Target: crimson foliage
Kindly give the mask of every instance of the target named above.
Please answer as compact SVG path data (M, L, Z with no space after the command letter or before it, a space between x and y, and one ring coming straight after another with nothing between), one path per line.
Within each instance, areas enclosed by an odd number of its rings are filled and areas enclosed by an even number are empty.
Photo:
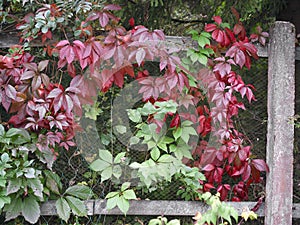
M234 116L238 115L240 109L246 110L244 105L237 96L246 97L249 102L255 100L253 92L254 87L250 84L245 84L239 73L243 67L251 68L251 58L258 59L257 51L250 39L265 41L266 33L260 33L247 37L244 27L239 20L232 30L218 15L214 17L214 23L205 25L206 34L197 39L197 34L194 38L204 50L208 59L207 67L191 74L184 66L177 54L181 48L169 48L161 43L166 40L164 33L159 30L150 31L142 25L135 26L133 20L129 21L133 29L127 30L118 24L119 19L111 12L120 9L117 5L108 5L92 9L88 16L75 27L74 37L59 41L53 46L47 45L48 60L35 62L34 56L25 51L24 46L13 46L9 54L0 57L0 92L1 104L5 110L11 114L8 124L15 127L22 127L38 135L38 148L44 155L45 160L50 168L58 153L59 146L67 149L75 144L73 140L76 130L81 129L75 120L75 116L82 116L82 104L92 104L99 91L107 92L112 86L123 87L125 77L137 79L141 86L140 92L145 102L165 101L171 99L187 109L196 105L196 112L168 114L165 119L171 117L170 127L178 127L183 117L197 123L197 131L201 140L195 144L193 153L194 160L185 160L188 165L202 168L208 180L204 185L204 192L214 188L221 193L221 200L230 199L236 201L247 200L249 185L254 182L261 182L261 171L269 171L266 163L260 159L254 159L249 145L243 140L244 136L234 126ZM63 13L57 5L46 5L38 11L39 17L30 14L17 26L21 31L23 40L30 41L40 35L43 40L52 39L53 30L58 26L68 32L68 27L64 25ZM60 82L53 82L53 78L48 76L52 67L64 76L70 76L71 81L68 86L63 87ZM159 69L163 76L151 76L151 71L144 70L144 61L159 60ZM48 17L57 24L53 27L38 26L32 27L28 25L33 21L37 23L39 19ZM218 148L205 139L208 135L217 137ZM104 36L96 36L93 29L99 25L105 32ZM225 175L234 179L233 186L222 181ZM160 121L153 121L161 127ZM204 97L203 87L207 92Z

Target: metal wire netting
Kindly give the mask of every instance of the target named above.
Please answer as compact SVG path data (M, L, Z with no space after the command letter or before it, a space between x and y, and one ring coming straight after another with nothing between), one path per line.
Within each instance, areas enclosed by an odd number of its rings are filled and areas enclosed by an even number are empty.
M82 134L80 143L77 147L66 151L62 151L54 165L54 170L61 178L65 188L79 182L85 182L92 188L95 193L97 198L104 198L106 194L114 188L112 184L108 182L101 183L100 178L97 174L89 169L89 161L95 158L95 152L97 152L98 146L105 144L111 148L114 148L114 152L123 151L126 146L117 139L109 138L112 132L111 127L111 108L114 98L118 95L118 91L104 95L100 100L103 111L107 109L109 113L103 113L97 119L96 127L93 126L89 127L91 136ZM244 100L247 110L240 113L235 122L239 130L245 134L247 140L253 147L252 153L258 158L265 159L266 149L267 117L267 59L260 59L254 62L250 71L244 70L242 76L245 82L253 84L256 89L254 93L257 100L249 104ZM96 215L85 218L80 218L72 217L69 224L76 224L76 221L83 224L125 224L136 225L149 220L152 217L130 217L114 216ZM141 199L161 200L176 200L180 199L176 194L181 183L172 182L174 183L164 185L164 188L150 193L139 192ZM299 155L300 135L299 129L296 129L295 136L296 147L294 153L295 158L294 165L294 203L300 202L300 159ZM257 185L253 185L249 192L249 201L254 201L262 194L266 191L262 183ZM53 224L64 224L58 220L56 216L42 216L39 223L44 225ZM300 111L300 90L296 84L296 113ZM263 218L253 222L248 222L245 224L263 224ZM299 224L300 220L294 219L293 224ZM100 139L90 138L98 134ZM81 153L85 150L85 158ZM180 219L188 221L187 217ZM299 78L297 78L297 85L300 81ZM0 222L4 219L0 218ZM299 68L299 61L297 63Z

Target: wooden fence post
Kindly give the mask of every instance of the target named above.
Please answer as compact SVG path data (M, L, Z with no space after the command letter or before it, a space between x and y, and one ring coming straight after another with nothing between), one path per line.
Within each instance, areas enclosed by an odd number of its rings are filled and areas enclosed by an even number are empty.
M265 215L265 225L272 225L279 224L286 225L292 225L292 207L293 185L293 166L294 128L292 124L288 123L290 117L294 116L295 84L295 30L294 25L288 22L277 21L272 29L268 57L269 55L268 68L268 123L267 146L267 162L270 168L270 173L267 174Z

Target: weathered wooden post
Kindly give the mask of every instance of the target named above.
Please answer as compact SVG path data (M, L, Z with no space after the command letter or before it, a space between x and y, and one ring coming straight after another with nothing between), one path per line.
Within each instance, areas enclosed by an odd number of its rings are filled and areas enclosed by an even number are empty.
M267 146L267 162L270 168L270 173L267 174L265 215L265 225L292 225L292 207L293 185L293 158L294 126L288 123L289 117L294 116L295 82L295 30L294 25L288 22L277 21L272 29L268 55L269 56L268 71L268 123Z

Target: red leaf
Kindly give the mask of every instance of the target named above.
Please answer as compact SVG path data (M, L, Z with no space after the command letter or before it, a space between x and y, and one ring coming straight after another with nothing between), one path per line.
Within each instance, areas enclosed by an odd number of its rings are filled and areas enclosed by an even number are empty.
M66 45L70 45L69 41L67 40L63 40L59 42L56 46L56 48L65 46Z
M35 72L30 70L29 70L25 72L21 75L21 79L19 80L25 80L30 79L35 76Z
M207 24L205 27L205 31L207 32L211 32L215 30L217 27L217 25L213 24Z
M215 168L215 166L211 164L209 164L205 166L201 169L204 171L209 171L207 172L214 170Z
M17 93L14 87L9 84L6 86L5 87L5 92L6 96L10 98L11 99L15 100L16 98Z
M62 94L63 91L59 88L56 88L54 89L49 93L47 97L48 99L51 98L55 98Z
M219 26L222 22L222 20L220 16L214 16L213 19Z
M38 71L43 71L47 66L49 62L49 60L45 60L41 61L38 65Z
M32 81L31 85L33 90L37 90L41 85L42 84L42 80L40 76L34 76L32 80Z
M107 10L121 10L122 8L118 5L112 4L110 4L106 6L102 9Z
M109 20L109 18L107 14L108 13L99 13L99 22L102 27L104 27L108 24Z
M139 48L136 53L136 60L139 66L140 66L145 57L146 53L144 49L143 48Z
M129 25L132 27L136 26L135 25L135 21L133 17L132 16L129 20Z
M265 162L264 160L260 159L255 159L251 161L253 166L259 171L261 172L264 171L269 172L269 170L268 166Z

